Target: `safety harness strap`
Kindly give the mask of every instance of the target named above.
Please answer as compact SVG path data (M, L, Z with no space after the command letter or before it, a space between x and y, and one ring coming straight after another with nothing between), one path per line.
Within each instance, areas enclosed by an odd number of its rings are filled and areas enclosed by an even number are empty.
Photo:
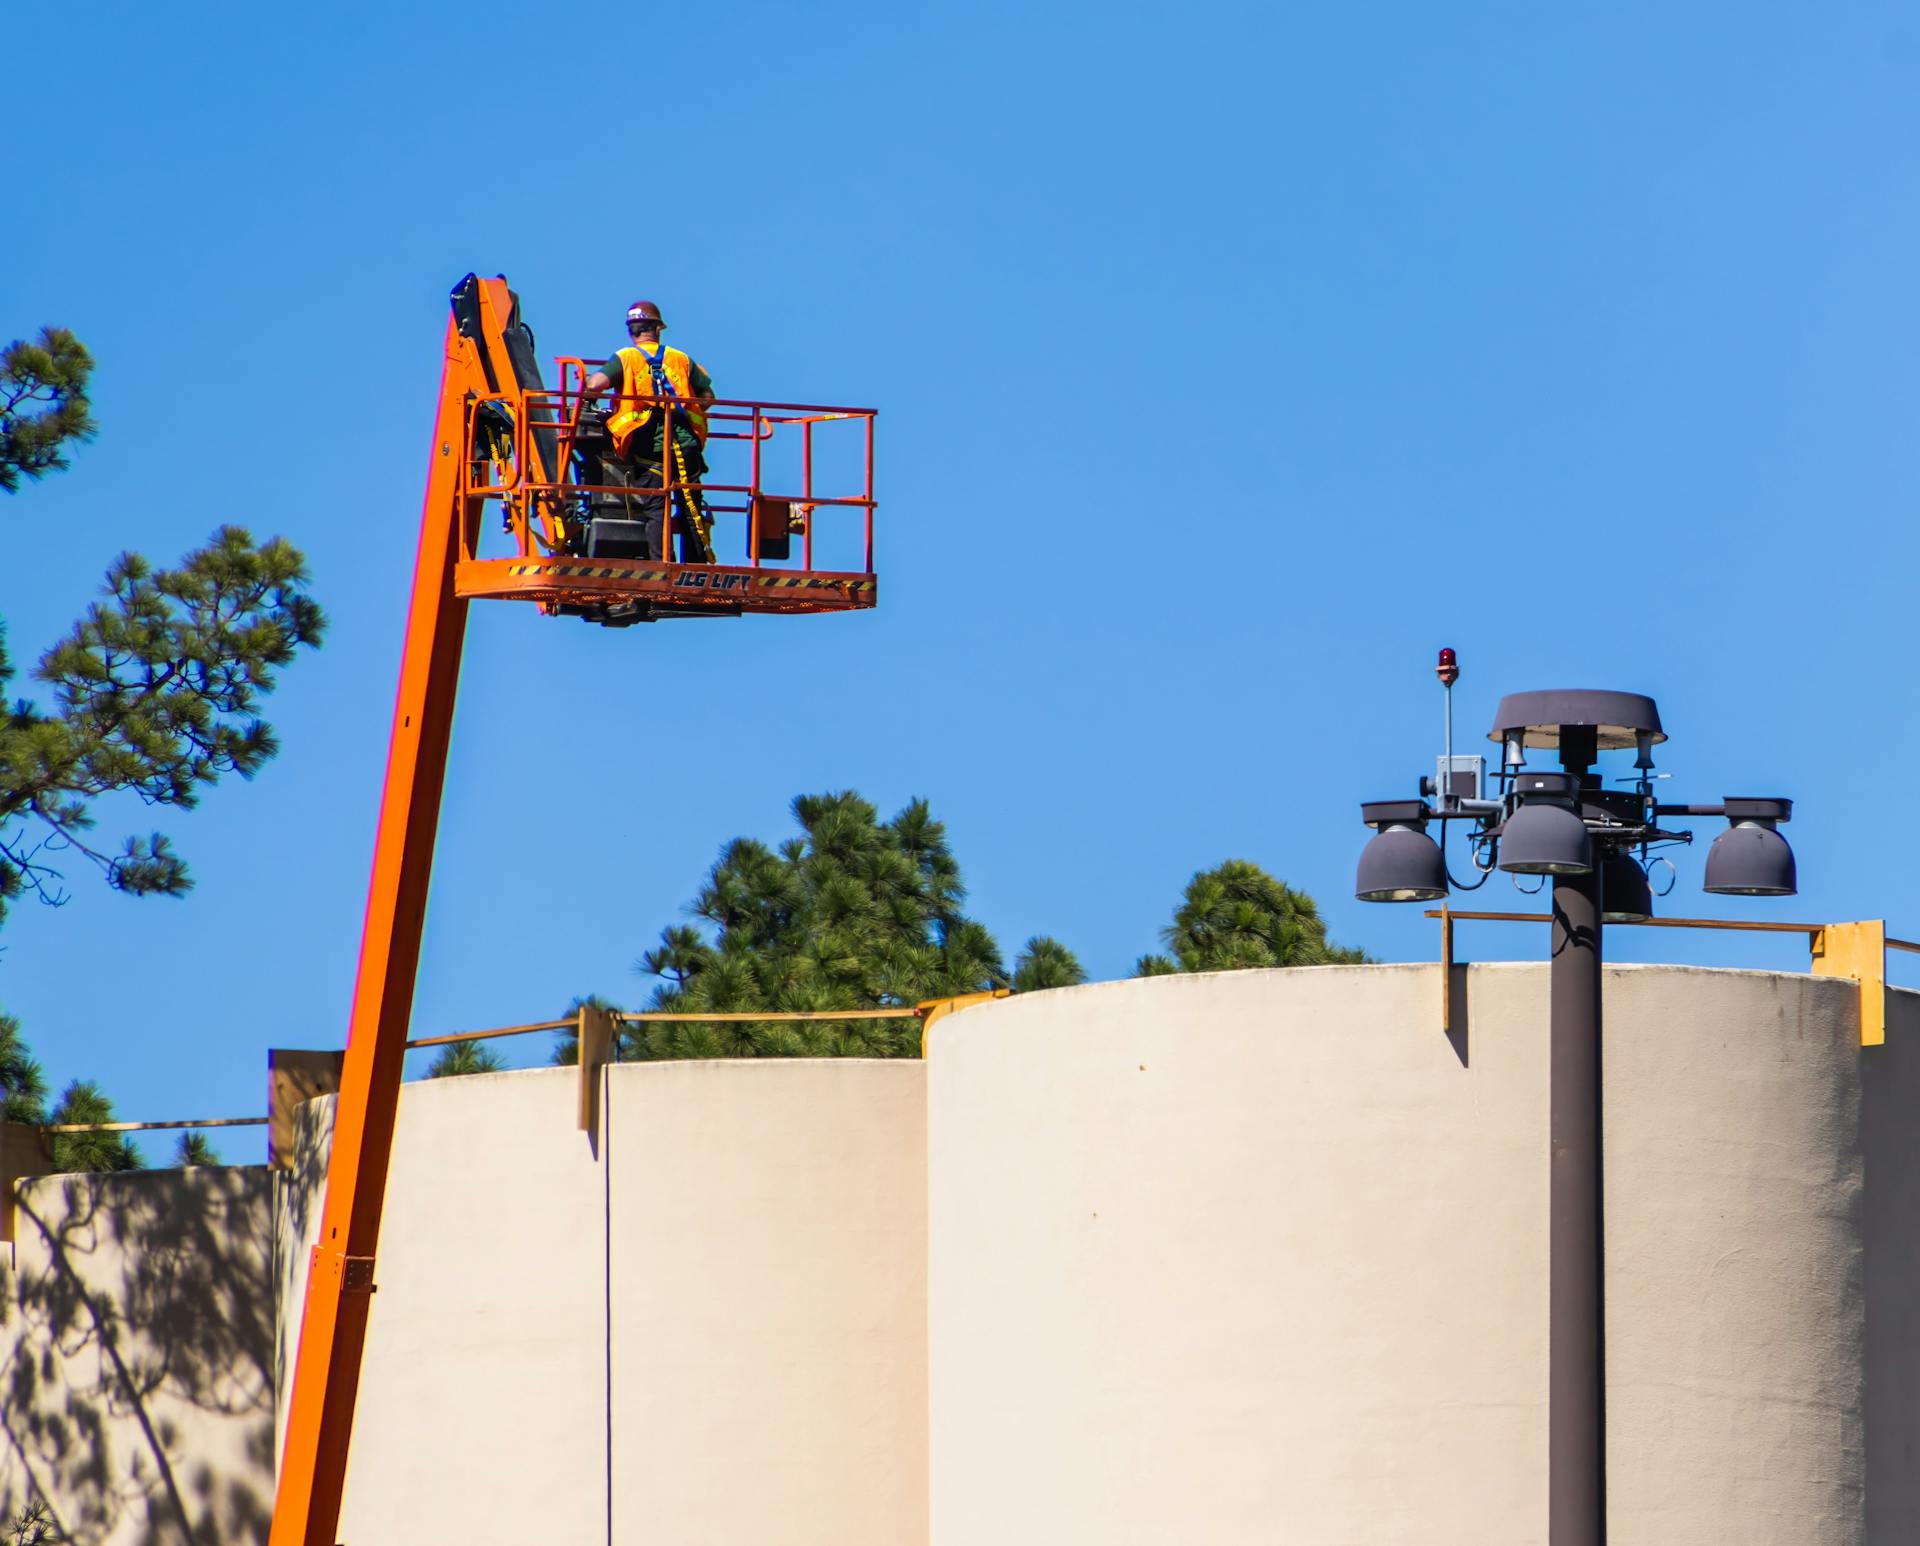
M713 563L709 519L704 508L704 501L697 490L688 490L689 479L682 449L677 437L668 436L679 479L680 507L688 518L690 543L696 550L698 562ZM655 395L678 403L680 399L664 366L666 346L662 342L657 354L649 355L644 346L636 341L635 347L649 368Z

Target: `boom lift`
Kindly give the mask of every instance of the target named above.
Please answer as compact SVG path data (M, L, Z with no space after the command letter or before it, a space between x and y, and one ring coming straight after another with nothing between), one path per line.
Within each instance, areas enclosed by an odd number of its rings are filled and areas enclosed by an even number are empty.
M454 288L404 653L318 1241L310 1259L270 1546L335 1546L439 809L469 599L532 600L543 612L617 625L675 617L843 611L873 607L873 410L727 400L709 406L709 454L747 463L692 490L676 486L670 457L662 474L670 534L697 496L709 496L715 516L745 516L742 563L692 564L645 556L637 527L616 509L631 489L603 482L593 416L580 390L593 367L579 356L560 357L558 389L543 386L531 335L505 279L468 276ZM833 495L816 488L816 434L835 423L864 431L861 492ZM861 569L815 570L816 517L838 509L863 516ZM797 431L800 487L773 494L762 486L776 438ZM507 552L492 552L482 530L489 505L497 507ZM670 439L675 403L650 397ZM794 564L790 539L798 532L802 554Z

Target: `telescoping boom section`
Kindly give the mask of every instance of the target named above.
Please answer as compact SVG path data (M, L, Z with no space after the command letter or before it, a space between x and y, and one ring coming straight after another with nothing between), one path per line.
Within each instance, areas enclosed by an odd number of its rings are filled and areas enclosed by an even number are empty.
M705 472L690 475L684 458L667 454L638 478L622 473L605 428L607 414L634 406L661 417L663 445L671 448L691 406L670 397L620 396L621 382L594 398L583 391L600 358L559 355L555 388L545 387L518 300L503 281L469 278L453 291L453 332L475 347L450 352L442 384L442 423L457 405L460 443L441 445L440 455L459 458L458 482L450 491L464 511L485 508L495 517L461 520L454 583L460 597L533 601L543 610L616 625L669 617L843 611L874 607L874 409L719 398L706 406Z
M669 618L858 610L873 607L873 411L776 403L589 396L587 357L561 357L555 390L542 385L531 333L505 280L468 277L455 286L367 906L317 1239L309 1259L269 1546L336 1546L365 1338L377 1279L377 1252L469 602L483 598L531 601L544 612L618 626ZM660 414L659 459L615 456L607 415ZM706 440L675 435L680 415L707 409Z

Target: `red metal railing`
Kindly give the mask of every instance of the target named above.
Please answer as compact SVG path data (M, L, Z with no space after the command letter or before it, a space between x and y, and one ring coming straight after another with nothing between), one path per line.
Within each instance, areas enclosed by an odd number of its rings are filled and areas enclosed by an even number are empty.
M671 399L604 392L588 399L583 384L597 366L577 357L559 357L560 384L557 390L505 391L469 405L462 495L506 502L505 527L525 556L568 550L583 498L594 495L657 495L665 502L667 554L680 521L675 495L703 498L712 516L745 515L745 560L751 568L792 566L760 558L760 521L791 511L799 517L800 571L814 569L816 511L843 508L862 511L862 573L874 573L874 409L719 398L707 406L706 474L682 479L671 451L674 427L688 405ZM598 448L581 444L581 415L589 404L613 414L623 405L638 403L662 413L663 451L658 485L591 483L577 478L576 452ZM861 438L858 476L847 480L858 492L826 492L817 474L815 428L835 424L855 425ZM768 442L796 427L800 430L798 490L766 487ZM485 403L502 403L513 419L509 455L498 457L499 441L480 434Z

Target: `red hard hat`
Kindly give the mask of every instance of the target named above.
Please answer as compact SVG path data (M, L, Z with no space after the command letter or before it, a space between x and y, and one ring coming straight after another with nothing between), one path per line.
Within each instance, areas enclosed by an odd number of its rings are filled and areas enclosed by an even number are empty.
M663 321L658 305L649 300L637 300L628 307L626 314L626 320L629 326L639 323L648 323L654 325L662 325Z

